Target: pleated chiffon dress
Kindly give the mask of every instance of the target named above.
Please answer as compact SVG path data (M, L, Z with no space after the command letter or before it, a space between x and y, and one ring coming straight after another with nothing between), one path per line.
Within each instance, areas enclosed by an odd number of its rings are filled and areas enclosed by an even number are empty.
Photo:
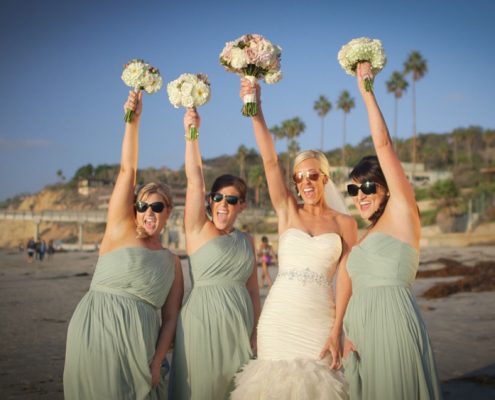
M209 241L190 256L192 288L190 295L182 308L177 328L170 380L169 398L175 400L189 399L206 400L219 400L227 398L233 384L233 376L251 357L250 337L253 326L253 313L252 304L246 285L253 268L254 256L251 242L245 233L235 230L229 234L217 237Z
M164 375L157 390L151 388L150 364L154 355L161 324L160 310L166 299L175 277L175 256L168 250L152 250L141 247L125 247L107 253L99 257L90 288L78 305L71 319L68 330L64 374L64 394L66 400L79 399L164 399L167 391Z
M441 393L434 358L428 335L417 304L411 289L419 263L419 255L417 250L408 244L381 232L372 232L359 244L353 248L348 258L347 267L352 283L353 292L344 319L344 329L346 334L356 347L358 355L352 352L344 362L346 378L350 386L350 398L368 400L413 400L420 399L424 400L441 399Z

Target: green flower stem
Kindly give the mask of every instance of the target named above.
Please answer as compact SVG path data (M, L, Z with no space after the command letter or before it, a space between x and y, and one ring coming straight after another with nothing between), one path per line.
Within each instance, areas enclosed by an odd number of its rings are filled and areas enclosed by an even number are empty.
M126 123L130 123L131 122L133 117L134 111L130 109L127 109L125 115L124 120Z
M248 117L256 116L257 114L257 103L253 102L249 102L245 104L244 105L242 109L242 115Z
M369 92L373 92L373 79L365 78L364 81L364 86L366 91Z
M198 139L199 135L199 133L197 129L194 125L191 125L189 128L189 136L188 140L194 140Z

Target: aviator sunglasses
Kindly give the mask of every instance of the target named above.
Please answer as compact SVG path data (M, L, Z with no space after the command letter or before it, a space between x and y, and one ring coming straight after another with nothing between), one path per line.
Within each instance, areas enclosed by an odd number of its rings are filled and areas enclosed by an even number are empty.
M217 192L211 194L211 198L214 202L218 202L217 203L221 201L225 198L226 202L230 205L236 205L239 201L239 197L234 195L227 195Z
M377 183L372 181L366 181L359 186L354 184L351 184L347 185L347 191L350 196L354 197L358 195L359 190L361 190L365 195L376 194L376 189Z
M146 212L146 210L150 207L153 212L157 213L161 213L165 207L165 203L161 202L148 203L140 201L135 202L135 208L137 212L142 213Z
M294 182L297 184L301 183L305 177L310 180L313 181L317 181L321 175L323 175L321 172L313 170L307 170L305 171L301 171L294 173L293 178Z

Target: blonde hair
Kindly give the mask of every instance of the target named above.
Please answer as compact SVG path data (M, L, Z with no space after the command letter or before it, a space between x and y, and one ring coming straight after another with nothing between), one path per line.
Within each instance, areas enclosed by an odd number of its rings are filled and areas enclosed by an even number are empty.
M320 165L320 170L328 177L330 177L330 165L327 158L321 151L315 150L307 150L299 152L295 158L293 170L294 173L297 165L304 161L308 159L315 159L319 161Z
M135 198L135 202L140 201L145 198L152 194L156 194L160 195L163 199L165 203L166 208L173 209L173 200L171 190L168 185L158 182L150 182L143 186L138 189ZM145 239L150 237L143 227L139 225L136 226L137 238L140 239Z

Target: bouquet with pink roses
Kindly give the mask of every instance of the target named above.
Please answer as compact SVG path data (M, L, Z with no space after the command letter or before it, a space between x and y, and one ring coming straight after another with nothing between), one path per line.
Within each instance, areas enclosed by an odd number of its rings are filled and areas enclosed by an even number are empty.
M280 62L281 60L281 48L268 40L261 35L257 34L246 34L237 39L226 44L220 55L220 62L228 72L232 72L245 77L253 83L258 79L262 79L269 84L277 83L282 77ZM249 94L243 99L244 103L242 114L245 116L253 116L257 114L256 94Z

